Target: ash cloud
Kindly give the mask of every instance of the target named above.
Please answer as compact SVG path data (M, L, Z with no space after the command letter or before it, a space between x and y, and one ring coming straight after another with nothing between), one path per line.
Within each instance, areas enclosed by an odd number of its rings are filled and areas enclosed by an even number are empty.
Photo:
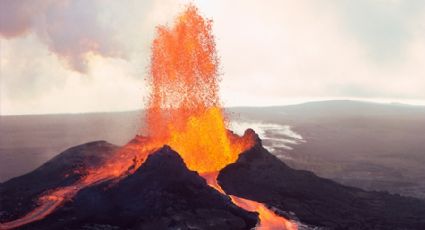
M109 31L106 26L101 24L96 8L96 1L75 0L71 1L35 0L2 0L0 10L0 37L7 39L12 39L34 33L40 41L48 47L49 51L59 57L68 68L81 73L87 73L88 69L88 63L90 55L99 55L103 57L123 57L123 53L112 35L112 31Z

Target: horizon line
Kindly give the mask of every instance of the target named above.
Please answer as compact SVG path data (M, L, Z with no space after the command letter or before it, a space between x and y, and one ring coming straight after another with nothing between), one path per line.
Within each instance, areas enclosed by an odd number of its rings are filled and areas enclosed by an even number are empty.
M239 108L259 108L278 107L293 106L306 104L311 103L336 102L337 101L368 103L372 104L389 105L397 105L419 107L425 107L425 101L421 101L420 103L410 103L401 100L397 101L393 100L371 99L360 99L347 98L343 99L325 99L311 100L297 101L292 103L288 103L264 105L241 105L227 106L223 106L224 109ZM69 112L60 112L38 113L23 113L17 114L19 113L13 114L14 113L6 114L0 114L0 117L13 116L26 116L49 115L87 115L94 114L117 113L142 112L146 108L140 108L136 109L117 110L109 111L107 110L103 111Z

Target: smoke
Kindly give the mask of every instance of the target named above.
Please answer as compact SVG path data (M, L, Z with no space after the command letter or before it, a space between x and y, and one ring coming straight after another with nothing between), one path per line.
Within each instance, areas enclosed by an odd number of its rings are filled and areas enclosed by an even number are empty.
M10 39L19 37L34 33L40 41L48 47L49 51L59 57L68 68L81 73L87 73L89 58L93 55L98 55L104 57L123 57L123 53L115 39L112 32L107 29L107 26L102 24L96 8L96 1L72 0L59 1L49 0L2 0L0 10L0 37Z

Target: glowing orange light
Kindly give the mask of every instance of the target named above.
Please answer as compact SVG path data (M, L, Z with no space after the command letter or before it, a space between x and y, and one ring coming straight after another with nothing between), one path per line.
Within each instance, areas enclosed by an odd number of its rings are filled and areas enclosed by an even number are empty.
M218 171L230 163L234 162L242 151L250 146L252 142L245 138L229 137L224 116L218 99L218 58L216 54L214 38L211 32L211 21L205 20L199 15L196 7L189 5L186 11L178 17L173 28L158 27L157 36L153 43L150 74L152 91L148 106L146 124L148 134L151 138L161 140L169 145L181 155L188 167L201 173Z

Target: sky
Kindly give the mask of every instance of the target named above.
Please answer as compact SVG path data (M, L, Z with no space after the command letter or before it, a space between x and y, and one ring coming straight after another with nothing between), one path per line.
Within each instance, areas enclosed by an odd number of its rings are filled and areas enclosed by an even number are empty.
M75 113L134 110L144 107L149 90L147 83L151 43L155 35L155 26L160 25L171 25L173 20L189 1L195 4L206 18L212 19L218 54L221 58L220 74L221 82L220 93L224 106L259 106L292 104L311 100L350 99L383 102L397 102L415 104L425 104L425 1L379 0L330 0L326 1L306 0L232 0L201 0L197 1L175 0L0 0L0 115L20 114Z

